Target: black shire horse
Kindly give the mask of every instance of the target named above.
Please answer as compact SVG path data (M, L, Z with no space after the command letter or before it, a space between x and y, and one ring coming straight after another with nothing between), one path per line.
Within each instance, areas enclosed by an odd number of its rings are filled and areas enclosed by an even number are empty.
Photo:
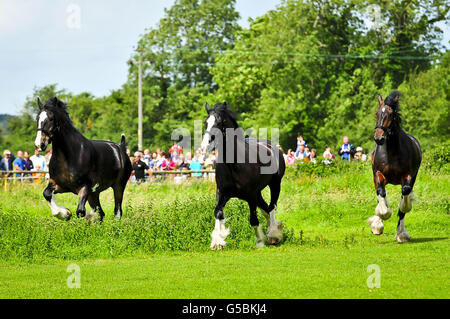
M237 123L237 118L231 111L226 103L217 103L211 110L206 103L205 108L208 114L205 124L206 129L201 146L205 150L216 149L217 155L215 176L217 188L216 192L215 227L211 235L211 249L220 249L226 245L225 239L229 234L229 229L225 227L225 221L223 209L229 199L235 197L247 201L250 209L250 224L255 229L256 243L257 247L263 247L266 240L270 244L278 244L282 238L282 223L275 220L276 207L279 196L281 181L285 171L284 157L278 147L274 146L268 140L245 138L242 130ZM261 208L268 223L267 238L263 233L257 217L257 207ZM261 192L266 186L270 186L271 201L269 206L263 199Z
M90 140L86 138L74 127L66 109L66 104L55 97L50 99L43 105L38 97L39 113L37 117L37 134L35 142L36 148L44 151L49 143L53 144L52 156L49 165L50 180L48 185L42 194L49 203L53 216L65 220L69 220L72 214L68 209L57 204L53 194L71 192L78 195L79 200L76 215L90 219L98 213L101 221L104 215L99 199L99 193L110 187L113 187L115 202L115 216L120 219L122 215L122 206L123 193L132 170L130 161L126 153L126 146L125 137L122 133L120 145L108 141ZM87 200L93 211L86 214L85 206Z
M404 132L401 127L401 118L399 112L398 101L401 93L393 90L383 102L381 95L378 96L379 106L377 113L377 123L374 137L376 144L372 159L372 167L375 187L378 199L378 204L375 210L375 215L368 219L368 223L371 227L373 234L379 235L383 233L384 227L382 220L386 220L390 218L392 212L387 203L386 196L385 185L389 183L395 185L402 185L401 189L402 195L399 205L398 215L399 219L397 228L396 239L399 242L411 241L411 238L405 228L404 221L405 214L412 210L412 202L414 198L412 191L421 162L422 158L422 153L418 140L411 135Z

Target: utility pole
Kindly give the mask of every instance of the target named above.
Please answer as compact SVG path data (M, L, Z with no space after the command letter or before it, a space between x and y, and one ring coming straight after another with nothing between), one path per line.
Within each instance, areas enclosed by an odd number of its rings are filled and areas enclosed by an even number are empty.
M143 141L142 137L143 133L142 122L143 118L142 95L142 52L139 48L138 51L139 55L138 64L138 150L143 150Z

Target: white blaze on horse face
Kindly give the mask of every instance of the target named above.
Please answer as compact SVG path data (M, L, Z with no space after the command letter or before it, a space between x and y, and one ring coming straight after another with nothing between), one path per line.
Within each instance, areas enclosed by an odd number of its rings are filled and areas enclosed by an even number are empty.
M211 137L211 133L210 132L216 120L214 116L212 115L210 115L207 120L207 127L205 132L204 137L201 144L201 148L205 150L208 145Z
M44 111L40 113L38 121L38 128L37 135L35 141L35 145L37 148L41 148L40 147L42 136L42 131L39 129L42 129L43 122L48 118L47 113L48 112Z

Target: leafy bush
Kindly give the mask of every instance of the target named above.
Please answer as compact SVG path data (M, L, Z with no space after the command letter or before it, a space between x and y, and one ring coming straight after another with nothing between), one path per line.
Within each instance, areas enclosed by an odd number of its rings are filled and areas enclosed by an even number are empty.
M441 172L446 174L450 174L450 142L447 142L423 154L423 164L424 168L432 172Z

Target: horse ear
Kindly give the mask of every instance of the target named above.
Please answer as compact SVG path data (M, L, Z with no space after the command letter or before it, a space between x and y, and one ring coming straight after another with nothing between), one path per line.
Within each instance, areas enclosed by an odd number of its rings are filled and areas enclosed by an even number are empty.
M37 103L40 111L41 110L42 110L44 106L41 101L39 97L37 97Z
M381 95L379 93L378 97L378 101L381 108L383 104L383 100Z
M211 110L209 107L209 105L207 102L205 105L205 109L207 112L209 114Z

